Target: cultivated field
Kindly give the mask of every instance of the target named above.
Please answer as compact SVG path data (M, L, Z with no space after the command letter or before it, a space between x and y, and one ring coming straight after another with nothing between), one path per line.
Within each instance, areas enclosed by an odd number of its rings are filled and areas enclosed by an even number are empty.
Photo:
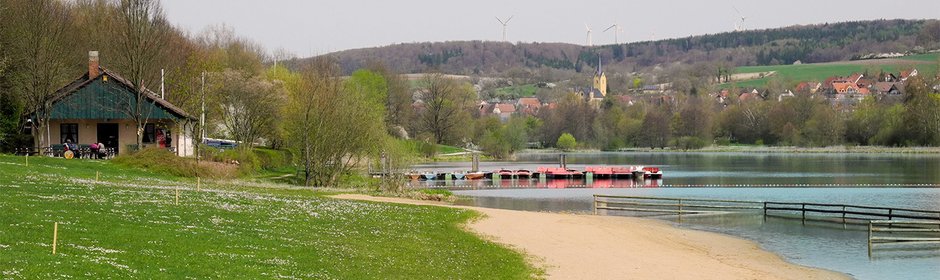
M784 80L793 82L812 81L822 82L827 78L833 76L848 76L854 73L863 73L867 70L870 74L882 71L896 73L906 69L915 68L923 75L929 76L937 73L938 61L940 53L927 54L910 56L899 59L889 59L854 61L795 65L761 66L737 67L736 74L771 72L776 72L775 76L723 84L725 88L735 86L742 88L763 87L767 85L768 81L774 77L778 77Z

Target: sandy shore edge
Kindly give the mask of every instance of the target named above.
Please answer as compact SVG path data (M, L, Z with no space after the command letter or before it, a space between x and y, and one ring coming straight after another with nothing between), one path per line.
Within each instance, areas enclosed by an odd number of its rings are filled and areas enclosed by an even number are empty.
M787 262L777 255L762 249L754 242L716 233L678 228L661 221L637 218L520 211L449 205L444 203L353 194L341 194L330 197L340 199L448 207L475 210L486 216L469 224L468 229L488 239L521 251L528 255L535 266L544 268L549 279L850 279L846 275L826 270L800 266Z

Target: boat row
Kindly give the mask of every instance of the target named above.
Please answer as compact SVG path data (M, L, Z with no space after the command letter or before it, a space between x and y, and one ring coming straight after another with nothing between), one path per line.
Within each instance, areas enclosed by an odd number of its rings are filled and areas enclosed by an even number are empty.
M613 166L603 166L599 167L587 167L583 170L579 170L561 167L539 167L535 172L525 169L501 169L490 172L450 172L446 173L426 172L410 172L405 175L413 180L473 180L499 178L500 179L525 179L536 178L557 179L581 179L589 177L594 178L598 178L627 179L631 178L640 179L661 179L663 175L662 169L656 167L634 166L625 166L621 167Z

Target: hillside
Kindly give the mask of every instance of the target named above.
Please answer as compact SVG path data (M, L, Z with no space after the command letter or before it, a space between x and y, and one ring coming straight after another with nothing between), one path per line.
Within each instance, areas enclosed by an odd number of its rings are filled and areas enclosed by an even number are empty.
M940 59L940 53L930 53L926 54L907 56L897 59L883 59L847 61L811 64L791 65L759 66L746 66L736 68L735 73L743 74L754 73L765 73L774 72L772 76L765 77L724 84L721 86L726 88L734 86L745 88L764 88L770 80L775 78L788 83L804 81L822 81L833 76L848 76L854 73L868 73L867 76L875 75L880 72L894 73L915 68L927 77L933 77L937 72Z
M791 64L797 61L804 63L818 63L848 60L876 53L903 53L940 48L940 20L878 20L795 26L771 29L703 35L672 39L590 47L561 43L521 43L513 44L501 42L467 41L398 44L382 47L349 50L326 54L338 59L345 71L350 72L374 61L379 61L399 72L414 73L433 71L464 75L498 74L514 68L547 68L576 72L596 66L599 56L607 67L631 72L654 66L675 63L717 62L731 66L750 66Z

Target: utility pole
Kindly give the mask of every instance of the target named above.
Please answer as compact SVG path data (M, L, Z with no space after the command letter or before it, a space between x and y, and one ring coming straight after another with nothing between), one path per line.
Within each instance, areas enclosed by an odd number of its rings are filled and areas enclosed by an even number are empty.
M203 71L201 77L201 104L200 127L200 135L199 142L197 146L205 141L205 76L207 72ZM202 156L197 154L197 160Z
M161 99L164 99L165 101L165 73L164 69L161 69L161 82L160 87Z

